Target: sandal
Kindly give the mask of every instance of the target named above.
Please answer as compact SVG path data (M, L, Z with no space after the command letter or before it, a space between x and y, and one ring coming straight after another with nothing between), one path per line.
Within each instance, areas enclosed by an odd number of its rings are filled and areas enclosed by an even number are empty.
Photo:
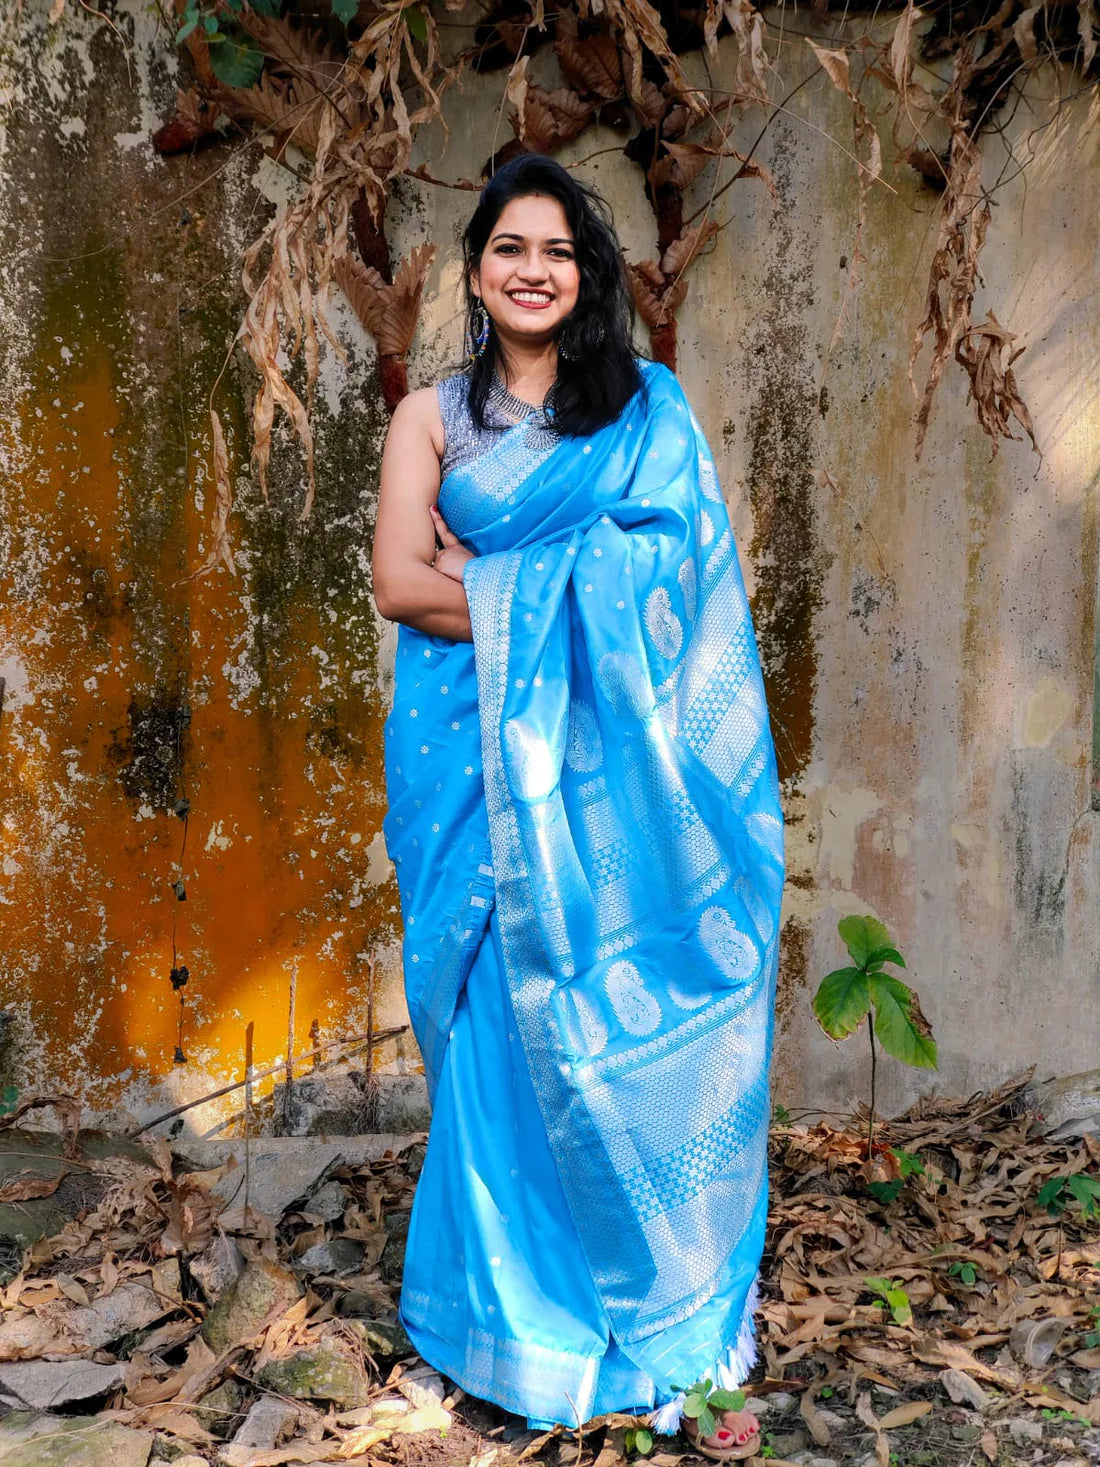
M693 1419L685 1417L682 1422L682 1430L693 1450L712 1460L722 1462L750 1459L758 1455L761 1439L759 1426L746 1442L738 1443L733 1432L720 1424L708 1439L700 1438L696 1423Z

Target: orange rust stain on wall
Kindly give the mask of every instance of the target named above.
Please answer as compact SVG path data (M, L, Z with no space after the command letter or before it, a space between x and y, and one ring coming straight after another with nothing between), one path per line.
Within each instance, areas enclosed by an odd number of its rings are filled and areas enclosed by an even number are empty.
M313 1019L330 1035L356 1029L366 1002L366 955L396 935L396 898L392 883L370 884L367 851L382 822L381 701L372 679L336 688L319 712L317 647L347 672L352 653L348 640L298 588L283 604L292 645L301 650L271 670L269 683L236 695L224 671L256 628L247 584L223 576L179 586L179 538L137 535L141 521L132 513L133 472L111 359L90 353L83 370L67 376L63 395L36 389L21 405L10 456L22 464L15 488L22 515L12 543L14 574L0 589L0 628L18 671L0 725L0 749L12 779L0 837L0 947L7 970L0 1002L21 1017L16 1057L36 1078L109 1102L135 1080L161 1078L172 1069L175 1050L218 1073L239 1068L243 1025L254 1020L256 1063L285 1052L290 973L297 970L297 1044L304 1050ZM173 961L189 968L182 1016L170 978ZM187 508L190 564L197 564L201 519ZM172 811L185 797L191 808L186 820Z

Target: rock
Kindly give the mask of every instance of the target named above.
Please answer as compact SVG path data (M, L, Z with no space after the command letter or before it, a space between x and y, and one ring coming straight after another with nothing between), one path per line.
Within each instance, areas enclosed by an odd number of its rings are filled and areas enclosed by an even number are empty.
M1016 1445L1020 1446L1041 1443L1043 1439L1043 1428L1041 1424L1028 1418L1018 1417L1002 1423Z
M270 1262L257 1260L247 1264L232 1285L221 1297L208 1314L202 1328L202 1334L208 1345L218 1354L258 1333L265 1323L287 1309L300 1295L300 1286L292 1273Z
M176 1464L184 1460L193 1460L195 1453L193 1444L171 1433L159 1432L155 1434L151 1462L156 1463L162 1462Z
M273 1109L283 1135L293 1137L326 1136L353 1136L376 1130L374 1097L366 1074L358 1070L332 1069L305 1075L293 1081L289 1089L285 1083L276 1084L273 1094Z
M338 1406L348 1408L366 1404L370 1393L369 1381L361 1364L331 1340L323 1340L316 1346L298 1351L285 1358L271 1361L260 1369L257 1379L259 1384L271 1391L300 1400L316 1400L329 1401Z
M797 1397L787 1392L774 1392L761 1399L761 1403L764 1413L770 1417L786 1415L797 1411L798 1407Z
M235 1379L227 1379L201 1399L194 1411L195 1420L212 1435L220 1439L225 1439L233 1429L236 1418L240 1415L244 1394L241 1386Z
M799 1467L838 1467L837 1462L831 1458L817 1456L811 1450L797 1452L791 1460L799 1464Z
M293 1261L293 1269L309 1274L317 1275L336 1276L358 1272L362 1267L366 1254L364 1246L353 1239L336 1238L315 1245Z
M299 1410L289 1403L272 1396L264 1396L253 1403L243 1423L233 1437L233 1446L258 1450L271 1451L284 1439L290 1436L299 1419Z
M180 1299L179 1266L173 1258L154 1265L148 1282L136 1278L120 1284L111 1293L86 1305L76 1305L67 1301L41 1306L38 1314L0 1323L0 1360L36 1358L42 1355L77 1354L99 1349L123 1336L145 1328L178 1305Z
M411 1213L406 1210L383 1215L383 1226L387 1236L387 1241L379 1261L379 1266L383 1279L390 1283L400 1282L402 1274Z
M220 1232L204 1251L189 1258L187 1264L191 1274L199 1284L208 1303L214 1304L239 1277L244 1267L244 1260L235 1240Z
M818 1407L816 1413L819 1418L832 1434L842 1433L846 1429L848 1424L840 1414L827 1408Z
M808 1448L810 1443L810 1437L806 1431L799 1429L788 1432L772 1434L772 1445L777 1456L790 1459L795 1454Z
M402 1325L398 1322L382 1320L350 1318L346 1327L361 1341L366 1352L380 1365L415 1354L414 1349Z
M0 1395L17 1406L41 1410L97 1399L118 1388L124 1379L125 1369L122 1364L101 1365L89 1360L75 1359L56 1362L35 1360L0 1364Z
M447 1388L441 1376L429 1366L424 1365L406 1372L397 1383L397 1387L402 1396L411 1403L414 1408L441 1406L448 1393Z
M396 1152L414 1141L416 1137L381 1134L342 1138L339 1143L292 1137L253 1138L249 1144L249 1207L276 1221L295 1204L305 1205L309 1197L329 1179L330 1173L342 1164L359 1165L380 1159L388 1151ZM206 1140L181 1137L172 1143L174 1153L185 1169L206 1171L218 1168L233 1160L238 1164L213 1184L211 1190L231 1208L244 1205L245 1140Z
M208 1467L207 1460L192 1453L188 1453L174 1459L174 1467Z
M943 1369L938 1378L952 1402L970 1407L976 1410L982 1410L988 1403L989 1397L979 1384L971 1377L964 1372L954 1369Z
M350 1196L342 1184L334 1180L325 1183L309 1197L304 1209L326 1222L334 1222L343 1216Z
M419 1074L394 1075L382 1074L375 1077L377 1098L376 1107L376 1125L381 1132L410 1133L428 1131L432 1119L425 1075Z
M1048 1081L1031 1087L1024 1093L1023 1100L1026 1107L1035 1111L1042 1134L1056 1140L1100 1134L1100 1068Z
M117 1422L84 1417L51 1419L48 1428L9 1447L6 1436L0 1432L0 1459L6 1467L146 1467L153 1444L153 1432L130 1429Z

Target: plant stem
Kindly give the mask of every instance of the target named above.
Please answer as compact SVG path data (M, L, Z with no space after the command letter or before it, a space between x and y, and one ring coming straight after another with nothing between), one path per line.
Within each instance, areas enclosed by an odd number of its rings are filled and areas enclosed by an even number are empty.
M872 1014L867 1015L868 1030L870 1042L871 1058L870 1103L868 1125L868 1148L867 1159L870 1164L872 1155L876 1090L876 1067L877 1057Z

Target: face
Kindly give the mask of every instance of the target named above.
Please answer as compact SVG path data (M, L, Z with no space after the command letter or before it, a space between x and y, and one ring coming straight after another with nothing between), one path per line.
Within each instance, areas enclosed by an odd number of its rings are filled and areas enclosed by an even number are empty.
M480 297L501 338L536 343L552 338L576 304L580 278L570 229L562 205L555 199L538 194L511 200L499 215L471 279L474 292Z

